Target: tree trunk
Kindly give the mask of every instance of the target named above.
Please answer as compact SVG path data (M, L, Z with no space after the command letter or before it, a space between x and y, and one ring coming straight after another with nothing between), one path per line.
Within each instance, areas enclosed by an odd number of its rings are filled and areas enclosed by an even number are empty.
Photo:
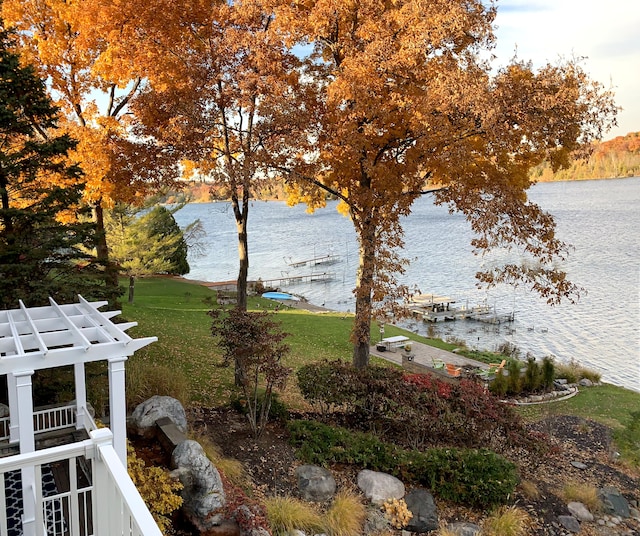
M238 236L239 270L237 281L237 308L245 312L247 308L247 285L249 265L248 245L247 224L247 214L245 209L240 219L236 221Z
M4 233L8 241L12 240L13 228L13 220L9 213L10 203L9 205L8 186L8 181L3 173L0 172L0 197L1 207L4 212L2 220L4 227Z
M97 202L94 208L94 213L96 224L96 250L98 262L104 266L105 274L105 285L108 291L113 289L114 293L108 292L108 295L117 295L116 291L119 285L117 268L109 259L109 253L106 238L106 233L104 225L104 213L100 202Z
M376 249L375 236L375 225L370 221L365 223L360 227L359 236L359 266L356 284L356 293L355 316L352 337L354 345L353 356L353 365L357 368L363 368L369 365L370 332L372 313L372 296Z
M129 279L129 286L128 303L131 304L134 302L134 292L135 280L134 276L130 276Z

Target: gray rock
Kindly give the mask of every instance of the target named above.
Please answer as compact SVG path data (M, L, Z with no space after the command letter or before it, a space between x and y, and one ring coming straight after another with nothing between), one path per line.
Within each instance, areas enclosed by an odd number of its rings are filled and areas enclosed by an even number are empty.
M381 534L390 531L390 523L381 510L376 508L374 509L367 509L367 513L364 528L364 534Z
M594 516L583 503L579 502L570 502L567 507L569 511L578 521L583 522L590 522L594 520Z
M200 444L192 440L186 440L177 446L172 454L172 463L176 470L173 474L178 477L184 487L181 493L183 500L183 510L186 516L200 532L206 531L219 524L222 519L222 510L226 502L222 482L218 472L206 455Z
M630 512L629 505L626 499L622 496L618 490L612 487L606 487L599 490L598 494L602 501L605 512L625 519L630 517Z
M571 461L570 464L574 467L583 470L587 468L587 465L581 462L577 461Z
M457 536L479 536L481 533L481 527L475 524L468 522L458 522L447 525L447 529Z
M584 378L579 381L579 385L585 387L591 387L593 386L593 382L590 380L586 378Z
M136 433L144 437L151 437L155 435L156 421L164 417L169 418L181 432L187 433L187 421L185 411L180 402L174 398L167 396L162 396L156 395L137 406L134 410L131 416L130 423Z
M640 510L636 509L638 508L631 507L629 510L630 514L630 518L631 517L637 520L640 520Z
M302 498L308 501L323 502L330 499L334 496L336 489L336 482L330 471L321 467L310 465L302 465L296 469L295 473L297 478L298 486Z
M357 476L357 484L364 494L372 503L379 505L390 499L400 499L404 497L405 493L405 486L400 480L393 476L385 473L368 470L361 470Z
M405 528L408 530L417 533L421 533L436 530L439 525L437 511L433 496L426 489L417 489L411 491L405 496L405 500L407 507L412 514L412 518Z
M563 515L558 517L560 524L567 530L571 532L576 533L580 532L580 524L576 518L570 515L566 516Z

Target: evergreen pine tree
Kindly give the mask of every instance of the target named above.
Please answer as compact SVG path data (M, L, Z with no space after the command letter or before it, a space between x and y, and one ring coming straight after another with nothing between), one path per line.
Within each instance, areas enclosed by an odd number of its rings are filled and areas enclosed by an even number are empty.
M30 306L46 304L49 296L60 302L71 302L78 293L89 299L115 298L105 295L104 286L98 277L99 269L90 253L94 246L95 230L79 205L82 191L81 171L76 165L69 165L65 157L76 144L70 137L56 133L58 111L47 95L44 84L31 67L21 65L19 56L12 50L13 42L11 33L0 23L0 308L15 308L20 299Z

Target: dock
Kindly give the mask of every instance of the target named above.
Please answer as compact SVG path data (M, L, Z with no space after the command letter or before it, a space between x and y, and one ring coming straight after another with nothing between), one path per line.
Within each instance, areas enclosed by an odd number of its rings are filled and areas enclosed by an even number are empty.
M286 265L291 267L296 268L307 266L328 265L337 264L340 260L340 256L332 254L326 254L328 255L316 256L309 259L294 261L290 258Z
M514 321L515 313L498 313L493 309L485 304L468 307L470 306L455 307L451 305L457 302L453 299L448 297L438 296L431 294L420 294L413 297L409 303L409 309L411 313L415 318L428 322L436 322L460 320L473 320L490 324L499 324Z
M264 285L271 286L276 286L300 283L321 282L332 280L336 278L335 272L314 272L307 274L298 274L294 275L284 274L280 277L276 278L261 280Z

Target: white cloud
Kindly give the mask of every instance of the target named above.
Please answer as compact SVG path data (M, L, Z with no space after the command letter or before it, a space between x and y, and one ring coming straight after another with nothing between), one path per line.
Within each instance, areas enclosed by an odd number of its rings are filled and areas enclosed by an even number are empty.
M583 67L590 76L608 88L613 86L616 96L616 104L623 108L618 117L619 126L605 135L606 139L632 132L640 131L640 38L637 33L640 26L640 2L636 0L611 0L607 2L591 0L540 0L536 2L528 2L521 0L506 0L498 2L496 55L500 64L506 63L516 51L521 60L532 60L536 67L548 62L554 62L559 58L584 57Z

